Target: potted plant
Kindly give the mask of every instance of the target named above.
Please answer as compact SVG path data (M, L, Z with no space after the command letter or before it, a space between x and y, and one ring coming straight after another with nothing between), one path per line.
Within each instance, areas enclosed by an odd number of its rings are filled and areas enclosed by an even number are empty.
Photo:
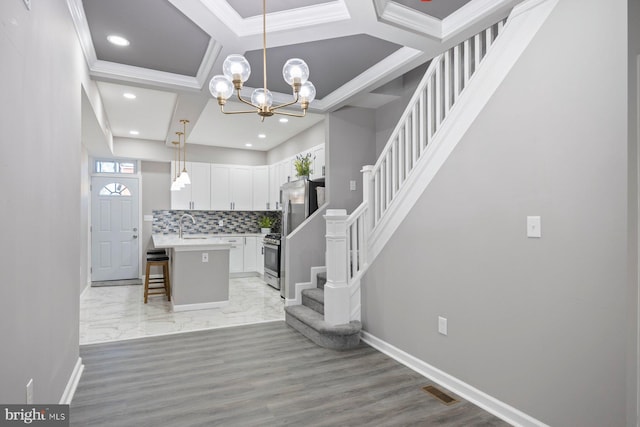
M261 233L266 234L270 233L271 231L271 227L273 226L274 222L273 218L272 218L268 216L262 216L259 221L259 225L261 229Z
M294 166L296 170L296 174L298 178L307 177L313 172L311 169L312 156L311 153L308 153L304 155L301 154L296 156L296 160L294 162Z

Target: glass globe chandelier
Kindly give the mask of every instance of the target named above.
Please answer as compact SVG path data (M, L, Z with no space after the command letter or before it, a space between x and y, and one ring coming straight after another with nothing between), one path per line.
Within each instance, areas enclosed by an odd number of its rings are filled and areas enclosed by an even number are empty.
M296 58L288 59L283 68L283 79L292 86L294 99L290 102L279 105L273 106L273 96L267 88L266 51L266 0L263 0L263 88L254 89L249 102L241 97L241 89L250 76L251 68L249 63L244 56L237 54L228 55L223 64L223 75L217 75L212 78L209 84L209 89L213 97L217 99L221 111L225 114L234 114L257 113L262 120L275 114L297 117L304 117L310 103L314 100L316 93L315 86L308 80L309 74L309 69L307 65L302 59ZM252 110L232 111L224 111L225 102L232 96L234 90L239 101L252 107ZM302 114L280 111L281 108L293 105L299 102L302 110Z

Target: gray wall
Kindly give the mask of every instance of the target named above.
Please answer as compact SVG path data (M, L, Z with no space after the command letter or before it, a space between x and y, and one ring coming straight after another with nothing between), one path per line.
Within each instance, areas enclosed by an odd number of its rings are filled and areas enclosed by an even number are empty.
M638 83L640 79L638 65L640 49L640 4L637 0L628 0L629 61L628 88L629 104L628 118L629 122L628 179L629 184L628 189L628 236L629 240L628 269L628 295L627 302L628 318L627 381L627 408L628 420L637 419L640 403L637 389L640 382L638 370L639 357L638 352L638 335L639 331L638 322L638 136L639 90Z
M325 126L323 122L319 122L310 128L300 133L279 145L268 151L266 164L274 164L286 158L290 157L315 146L325 143Z
M142 215L153 215L153 210L164 209L170 209L171 205L171 196L169 188L171 183L171 167L169 163L141 161L142 209ZM144 266L142 259L145 256L146 250L153 247L152 239L152 228L153 222L145 222L143 219L142 228L142 240L141 263L140 265Z
M91 248L90 220L91 204L91 193L90 189L91 181L89 155L84 145L81 145L80 179L81 186L80 195L80 212L81 216L80 231L80 276L79 283L81 292L89 286L91 282L90 272Z
M350 213L362 203L362 165L375 164L375 110L353 107L345 107L337 111L329 114L325 120L326 125L327 143L325 148L326 170L326 197L330 207L345 209ZM350 180L355 180L357 185L355 192L350 190Z
M625 0L561 0L538 34L367 273L363 285L363 321L366 331L549 425L593 427L635 425L635 420L625 421L626 406L627 298L636 294L627 290L627 64ZM542 216L542 239L525 238L526 215ZM437 316L448 317L448 337L437 332ZM637 311L637 299L628 308Z
M36 403L55 403L59 401L79 355L79 297L81 230L80 167L81 163L80 118L81 81L85 72L84 61L65 1L34 1L31 12L26 9L22 0L0 1L0 50L2 54L0 88L3 101L0 105L0 128L3 134L3 152L0 158L0 181L16 185L5 185L0 204L0 221L3 246L0 268L2 272L2 297L0 303L0 403L25 403L25 387L30 378L34 378L34 398Z

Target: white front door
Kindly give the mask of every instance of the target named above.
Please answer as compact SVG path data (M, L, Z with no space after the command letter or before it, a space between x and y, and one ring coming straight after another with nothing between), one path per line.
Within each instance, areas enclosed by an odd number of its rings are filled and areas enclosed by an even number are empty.
M139 277L138 208L138 178L130 178L99 176L92 178L92 273L91 277L93 281L132 279Z

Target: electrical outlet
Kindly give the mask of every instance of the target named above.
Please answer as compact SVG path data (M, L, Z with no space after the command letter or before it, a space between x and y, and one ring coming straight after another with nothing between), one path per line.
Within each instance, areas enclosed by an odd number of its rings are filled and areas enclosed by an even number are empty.
M447 336L447 319L443 317L439 316L438 319L438 332L443 335Z
M33 404L34 400L34 388L33 379L30 379L26 386L26 404Z
M218 226L221 227L225 226L224 225L224 221L223 220L219 220L218 222Z
M206 252L202 253L202 262L204 263L208 263L209 259L208 254L209 253Z
M350 191L356 191L356 182L355 180L351 180L350 183Z

